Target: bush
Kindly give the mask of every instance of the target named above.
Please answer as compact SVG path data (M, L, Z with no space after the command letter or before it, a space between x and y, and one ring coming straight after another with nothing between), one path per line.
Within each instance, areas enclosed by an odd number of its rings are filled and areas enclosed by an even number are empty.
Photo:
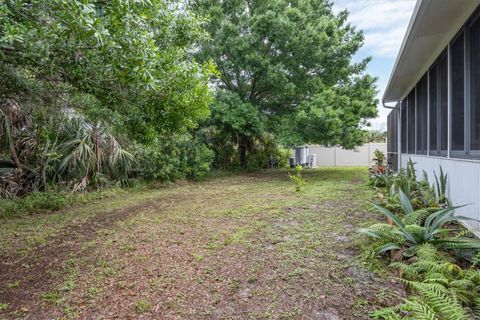
M180 169L182 176L188 179L193 180L197 180L204 179L210 170L214 154L207 146L195 140L191 141L187 141L181 144L180 152L180 156L181 162Z
M37 212L51 210L56 210L61 208L65 206L67 202L66 197L64 193L54 192L33 192L23 198L0 199L0 216L4 217L13 215L18 213L31 212Z
M289 174L289 178L294 182L295 186L295 191L298 192L302 191L303 188L306 184L305 180L303 178L301 173L303 169L304 168L300 165L296 165L295 170L295 174Z
M288 149L284 148L277 144L273 136L268 135L264 135L259 139L255 142L254 147L247 155L246 164L246 169L249 171L256 171L260 169L267 169L271 163L276 163L278 168L286 168L288 165L288 160L290 155L290 151Z
M134 153L138 162L138 175L142 178L151 180L172 181L180 179L189 179L196 180L204 178L209 171L213 156L213 152L205 145L194 139L189 136L175 136L169 139L157 139L153 144L147 145L137 145Z
M374 152L374 156L372 160L372 168L371 166L369 170L371 174L382 174L387 171L387 166L386 157L384 153L378 149L377 148Z
M213 168L224 170L233 170L238 169L250 171L256 171L269 168L270 164L276 163L276 167L281 168L287 168L290 155L290 150L279 145L273 135L265 134L258 138L254 139L247 151L245 167L241 167L239 155L238 143L229 140L221 135L221 133L214 131L203 131L205 141L208 141L208 145L214 152Z

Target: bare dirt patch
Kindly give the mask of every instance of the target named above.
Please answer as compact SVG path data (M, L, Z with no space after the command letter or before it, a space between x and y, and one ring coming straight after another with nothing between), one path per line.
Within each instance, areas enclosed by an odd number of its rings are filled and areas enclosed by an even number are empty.
M365 185L366 169L330 169L306 171L307 188L304 193L296 194L284 171L225 177L200 183L180 185L170 192L140 203L126 203L122 209L107 211L101 209L82 223L65 227L25 258L14 254L3 256L0 266L0 302L7 305L2 315L6 318L53 319L357 319L368 318L368 312L378 307L396 303L391 300L401 292L399 285L364 269L356 258L358 249L354 241L356 227L371 216L361 205L371 195Z

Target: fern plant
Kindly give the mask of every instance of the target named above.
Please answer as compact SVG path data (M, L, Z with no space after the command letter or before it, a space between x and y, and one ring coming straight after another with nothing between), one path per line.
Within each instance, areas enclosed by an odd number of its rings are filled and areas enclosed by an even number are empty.
M397 306L378 310L371 314L374 319L430 319L447 320L480 319L480 272L473 263L468 269L462 269L450 256L440 251L433 244L427 243L416 247L416 257L411 259L407 262L395 262L390 265L401 270L402 277L401 281L409 288L412 295L403 303Z
M464 269L454 263L452 258L438 250L434 245L428 243L417 247L417 256L408 263L402 262L395 262L390 265L401 270L402 277L401 281L414 293L401 305L376 312L380 315L391 315L393 320L397 315L402 319L430 319L447 320L480 319L480 270L476 269L476 265L472 264L470 268ZM382 319L390 319L386 317Z

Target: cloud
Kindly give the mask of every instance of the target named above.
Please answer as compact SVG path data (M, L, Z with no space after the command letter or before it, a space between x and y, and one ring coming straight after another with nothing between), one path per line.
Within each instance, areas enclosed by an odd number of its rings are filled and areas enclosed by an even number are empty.
M394 58L397 54L400 47L412 13L415 5L415 0L336 0L333 8L337 12L346 9L350 12L349 19L350 23L360 29L364 30L365 38L364 50L368 54L380 57L385 57Z

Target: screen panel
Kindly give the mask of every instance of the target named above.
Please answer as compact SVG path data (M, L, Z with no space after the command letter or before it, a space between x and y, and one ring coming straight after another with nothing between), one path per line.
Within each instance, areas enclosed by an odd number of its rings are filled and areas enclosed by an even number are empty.
M438 105L437 100L438 102L437 96L438 92L437 88L438 84L437 77L438 73L437 72L437 66L436 62L430 69L429 74L429 93L430 105L429 116L430 128L429 126L430 134L430 138L429 145L430 143L429 155L439 155L438 145L437 138L438 140L437 130L438 116L437 107Z
M439 155L447 156L448 140L448 56L445 50L440 57L438 63L438 96L438 127L437 127Z
M406 99L404 99L401 103L401 129L400 127L401 133L401 152L403 153L407 153L407 129L408 131L407 124L407 106Z
M480 151L480 53L480 19L477 19L471 26L469 30L469 42L470 64L469 68L470 76L470 148L473 154L478 154Z
M416 136L416 154L427 154L427 129L428 87L428 79L426 73L418 83L416 87L416 129L417 127Z
M464 120L465 98L464 90L465 86L464 81L464 35L462 34L451 44L451 56L452 96L451 119L451 147L452 151L458 151L456 152L452 152L452 156L457 156L455 155L464 156L465 155L464 134L464 127L465 129Z
M409 94L407 98L407 120L408 124L407 131L408 129L407 136L407 143L408 153L415 154L416 148L415 136L416 116L416 109L415 88Z

